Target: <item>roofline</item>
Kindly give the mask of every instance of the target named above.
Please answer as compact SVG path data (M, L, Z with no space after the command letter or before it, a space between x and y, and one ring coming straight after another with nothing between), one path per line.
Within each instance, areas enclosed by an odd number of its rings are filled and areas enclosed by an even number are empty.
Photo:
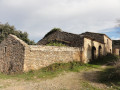
M106 44L104 43L103 43L94 39L90 38L91 37L84 36L84 38L85 38L98 42L102 44Z
M110 39L111 41L112 39L105 34L103 33L98 33L92 32L88 32L89 33L100 34L100 35L104 35ZM88 33L86 32L84 32L86 33Z
M104 35L110 39L111 41L112 39L105 34L102 35Z

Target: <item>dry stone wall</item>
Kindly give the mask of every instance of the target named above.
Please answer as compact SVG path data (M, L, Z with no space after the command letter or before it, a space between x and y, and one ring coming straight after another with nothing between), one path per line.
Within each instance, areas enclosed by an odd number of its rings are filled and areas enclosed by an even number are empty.
M34 46L30 46L25 49L25 54L24 67L24 71L35 70L39 69L43 67L45 67L51 64L56 63L66 63L72 61L78 61L82 60L80 58L80 52L79 48L67 47L63 47L49 46L33 45Z

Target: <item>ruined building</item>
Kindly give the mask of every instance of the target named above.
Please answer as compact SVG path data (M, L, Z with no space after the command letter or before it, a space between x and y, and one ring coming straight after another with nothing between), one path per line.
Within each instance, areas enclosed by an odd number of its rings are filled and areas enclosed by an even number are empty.
M120 40L113 40L113 54L118 55L120 56Z
M91 61L89 60L93 60L98 57L102 55L106 55L108 53L112 53L112 41L107 35L99 33L86 32L81 34L74 34L62 31L57 30L47 35L36 44L41 45L46 45L50 43L51 42L60 42L66 45L71 47L75 47L80 48L80 49L82 52L82 61L86 62L84 63Z
M96 58L109 53L112 53L112 41L108 36L104 34L94 33L88 32L80 34L74 34L62 31L59 31L57 30L45 35L45 37L38 42L37 45L27 45L26 43L15 36L14 35L10 35L5 39L1 42L0 47L0 72L8 73L15 73L26 72L30 70L36 70L54 63L64 63L72 61L80 61L84 63L90 62L92 60L96 59ZM55 46L45 46L51 42L59 42L64 44L67 45L63 47Z

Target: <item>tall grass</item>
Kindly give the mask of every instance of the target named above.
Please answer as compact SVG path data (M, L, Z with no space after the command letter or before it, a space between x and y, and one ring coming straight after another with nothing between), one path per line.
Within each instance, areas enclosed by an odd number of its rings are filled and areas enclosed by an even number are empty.
M120 90L120 59L116 61L113 67L107 68L102 72L101 73L99 76L99 78L100 82L105 83L108 85L111 85L112 86L116 89Z

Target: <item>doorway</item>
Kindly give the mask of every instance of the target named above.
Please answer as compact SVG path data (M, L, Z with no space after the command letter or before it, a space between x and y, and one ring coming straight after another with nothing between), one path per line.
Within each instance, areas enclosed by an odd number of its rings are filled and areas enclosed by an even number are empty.
M92 50L92 59L93 61L96 57L96 49L93 45Z

